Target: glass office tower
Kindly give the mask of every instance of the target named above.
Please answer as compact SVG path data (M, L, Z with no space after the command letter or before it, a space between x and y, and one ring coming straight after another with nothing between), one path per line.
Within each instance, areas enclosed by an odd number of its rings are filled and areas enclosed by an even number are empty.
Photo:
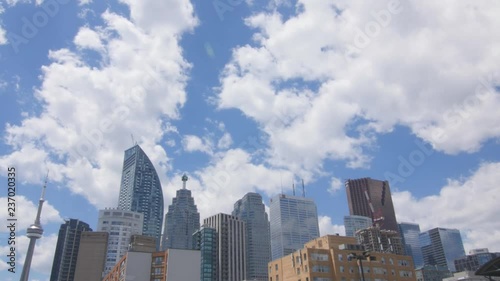
M271 243L272 261L292 253L297 250L303 248L304 244L309 241L319 237L319 227L317 209L316 205L312 199L302 197L280 194L270 200L270 217Z
M405 248L406 255L412 255L414 262L414 267L419 268L424 265L420 242L419 238L420 232L420 228L418 224L410 223L400 223L399 226L401 236L403 241L402 241Z
M163 212L164 206L162 188L158 175L152 163L148 157L138 144L125 151L122 176L119 197L118 208L125 211L134 211L144 214L142 235L155 237L158 250L160 245L163 216Z
M246 255L247 271L246 279L264 281L268 280L268 270L267 265L271 258L270 247L270 233L268 217L260 194L251 192L246 194L243 198L237 201L234 205L234 209L232 215L245 222L246 226Z
M435 228L421 233L419 236L424 262L424 264L445 266L452 272L456 272L454 261L459 258L465 256L465 252L461 236L459 230L455 229Z
M371 217L359 216L354 215L350 216L344 216L344 223L346 234L346 236L351 237L355 237L355 234L357 230L368 228L372 226L372 221Z

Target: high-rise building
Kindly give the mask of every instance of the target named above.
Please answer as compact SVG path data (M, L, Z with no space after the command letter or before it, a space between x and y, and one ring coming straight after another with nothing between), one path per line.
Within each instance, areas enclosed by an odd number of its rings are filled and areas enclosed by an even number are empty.
M351 237L355 237L355 234L357 230L363 229L373 226L371 217L359 216L353 215L351 216L344 216L344 223L346 234L346 236Z
M381 229L377 226L371 227L359 230L356 233L357 242L361 245L363 245L365 250L373 252L389 253L393 253L399 255L403 255L404 253L403 245L399 233L391 230Z
M419 236L420 243L422 250L424 264L446 266L452 272L456 272L454 261L459 258L465 256L465 252L461 236L459 230L455 229L436 228L423 232Z
M204 226L215 229L218 248L217 259L216 281L225 281L244 280L246 275L245 242L245 223L236 217L231 215L220 213L204 219Z
M410 223L400 223L399 225L400 233L402 238L402 242L405 248L406 255L410 255L413 257L415 268L422 267L424 264L419 237L420 233L420 228L418 224Z
M286 194L279 194L270 200L270 222L272 259L274 260L294 252L302 247L306 242L319 237L319 227L317 209L315 202L311 199L303 197L284 195Z
M218 253L218 244L217 233L215 229L209 227L203 226L193 234L193 248L196 250L200 250L201 259L200 260L200 281L214 281L218 280L217 277Z
M268 216L265 210L261 195L257 193L249 192L243 198L237 201L234 205L234 209L232 215L245 222L246 228L246 239L245 243L246 249L246 257L247 271L246 280L268 281L267 265L271 258L270 247L270 233Z
M77 260L82 232L87 231L93 231L88 224L77 219L70 219L60 226L52 267L50 281L73 281L74 279Z
M170 249L193 249L192 234L200 228L200 215L195 204L194 199L191 195L191 191L185 188L188 178L185 174L182 177L183 185L183 189L177 190L176 197L172 198L172 203L168 208L167 214L165 216L165 225L162 244L162 250Z
M106 232L82 232L80 242L80 248L78 254L74 281L102 280L104 272L104 268L109 234Z
M475 271L488 262L496 257L500 257L500 253L490 253L486 247L481 249L476 249L469 251L469 255L459 258L454 261L455 267L457 272L466 271Z
M372 218L373 225L379 225L381 229L393 230L397 232L399 231L397 223L389 185L388 181L382 181L369 178L363 178L359 179L348 179L345 183L350 215L355 215L368 217Z
M355 237L350 237L331 235L327 235L315 239L304 244L302 248L284 257L272 261L268 264L269 276L269 281L286 281L290 280L315 281L330 281L337 280L341 281L354 280L372 280L411 281L415 280L415 274L411 256L397 255L389 253L370 253L370 258L365 257L363 247L357 244Z
M132 234L141 235L143 230L143 214L137 212L127 211L116 209L105 209L99 211L98 231L109 233L105 266L104 273L107 274L123 256L128 250Z
M138 144L125 151L119 197L118 208L125 211L135 211L143 214L144 220L142 233L143 235L155 237L157 250L160 246L164 207L162 187L156 171L152 163L148 157Z

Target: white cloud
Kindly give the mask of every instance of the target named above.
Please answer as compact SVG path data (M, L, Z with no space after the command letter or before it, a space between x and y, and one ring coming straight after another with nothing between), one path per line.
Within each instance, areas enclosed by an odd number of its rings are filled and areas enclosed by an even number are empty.
M233 142L230 134L226 132L225 132L221 138L219 140L217 144L217 147L220 149L228 149L231 145Z
M185 135L182 141L183 147L185 151L190 152L200 151L208 154L212 154L212 147L213 145L209 139L205 138L203 140L197 136L193 135Z
M98 51L100 51L104 49L104 47L100 38L99 33L87 27L81 27L74 39L74 44L78 46L80 48L85 48L92 49Z
M202 219L220 212L231 213L233 209L233 204L247 193L252 191L271 196L279 193L281 189L281 179L291 179L293 176L291 172L280 169L273 169L261 164L255 164L250 154L241 149L230 149L230 150L214 154L209 165L194 172L192 175L188 174L189 180L187 183L187 188L193 191L193 195ZM180 180L181 174L172 179L169 185L163 188L167 191L164 195L166 205L170 204L176 190L181 188L182 184ZM286 185L283 190L291 190L291 185Z
M400 1L371 2L322 0L308 1L298 0L296 6L297 14L286 18L275 9L270 12L255 13L245 21L254 31L255 44L234 48L232 61L227 64L220 80L221 86L217 94L219 108L235 108L256 121L268 136L268 159L271 164L296 170L321 171L323 162L328 159L346 161L348 167L367 167L371 159L367 151L374 144L376 133L389 133L396 125L407 126L417 136L432 144L435 149L449 153L478 151L483 141L500 137L500 112L494 109L500 107L500 95L490 88L500 83L500 73L495 63L500 55L495 51L500 45L500 39L494 35L500 24L500 6L494 1L463 1L458 5L433 1Z
M15 218L17 219L16 224L17 231L22 231L27 229L34 222L38 207L38 202L34 202L30 201L25 197L21 195L16 195L14 198L15 201L8 201L8 197L0 197L0 204L3 206L8 206L7 203L15 203ZM42 226L52 223L63 223L63 220L58 212L48 201L43 203L43 210L41 218L41 222ZM6 210L0 213L0 220L6 222L10 217ZM9 230L5 228L1 228L0 232L8 232Z
M130 133L136 136L136 140L150 157L164 185L168 183L166 176L171 164L165 150L158 144L168 132L169 120L179 118L178 110L186 101L185 87L191 65L183 58L179 40L184 32L191 31L198 22L193 13L193 6L186 0L170 3L154 1L125 0L124 3L130 6L130 20L109 10L101 14L104 24L98 28L83 27L73 40L80 47L101 48L103 56L97 67L87 64L79 52L62 49L49 52L50 64L42 67L41 86L35 90L35 96L43 106L41 113L28 115L18 124L7 124L5 131L5 141L14 151L0 158L0 168L14 165L23 172L18 180L38 184L49 167L51 180L69 188L72 192L83 196L98 208L116 205L122 159L123 151L131 146ZM93 196L98 191L102 196Z
M42 274L50 275L51 270L56 246L57 242L57 234L52 234L50 235L46 235L41 238L37 240L32 260L31 271L35 271ZM29 240L25 235L16 237L16 273L21 271L24 263L29 242ZM5 257L9 252L9 246L0 246L0 254ZM0 264L0 270L4 271L3 270L8 268L8 265L4 262Z
M333 224L330 217L328 216L324 216L320 215L318 219L319 219L320 236L331 235L340 234L338 235L345 236L345 229L344 225L341 225Z
M466 178L456 179L449 179L446 185L442 187L438 195L433 195L420 198L415 198L410 191L394 192L393 199L398 221L418 222L422 232L435 227L454 228L460 229L464 239L466 250L477 248L488 248L492 251L500 251L500 223L496 216L500 211L498 188L498 183L500 179L500 163L483 163L473 174Z
M330 187L328 188L328 192L332 194L334 194L342 189L343 185L343 183L339 178L333 177L332 177L330 181Z

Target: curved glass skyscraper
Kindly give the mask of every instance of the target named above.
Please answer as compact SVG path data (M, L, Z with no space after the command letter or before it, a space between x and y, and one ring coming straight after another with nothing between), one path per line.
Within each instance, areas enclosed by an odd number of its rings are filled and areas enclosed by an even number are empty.
M138 144L125 151L122 176L119 197L118 208L122 210L138 212L144 214L143 235L155 237L156 241L157 249L159 249L163 217L163 197L161 184L157 173L152 163Z

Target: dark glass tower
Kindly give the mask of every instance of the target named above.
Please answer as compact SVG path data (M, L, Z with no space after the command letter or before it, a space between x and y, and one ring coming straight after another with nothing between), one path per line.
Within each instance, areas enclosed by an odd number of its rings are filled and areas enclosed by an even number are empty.
M59 232L51 273L50 281L73 281L77 262L77 260L82 232L87 231L92 231L88 224L76 219L70 219L61 225Z
M195 204L194 199L191 195L191 191L185 188L188 178L185 174L182 178L183 184L183 189L177 190L176 197L173 198L172 203L168 208L168 212L165 216L165 226L162 244L162 251L170 248L175 249L192 249L193 245L192 234L200 228L200 215Z
M246 226L246 252L247 272L246 279L263 281L268 280L268 270L267 265L271 258L270 247L270 233L268 217L267 213L265 211L265 207L262 201L262 197L257 193L247 193L243 198L237 201L234 205L234 209L232 215L245 222Z
M364 216L372 218L373 225L377 224L382 229L391 230L399 232L398 224L397 223L389 185L388 181L381 181L368 178L362 178L360 179L348 179L345 183L350 215Z
M201 257L200 264L200 281L214 281L218 280L217 270L218 262L218 236L217 231L213 228L204 226L193 234L193 249L200 250Z
M143 235L155 237L156 241L157 249L159 249L161 235L163 216L163 196L161 184L155 168L150 160L138 144L125 151L118 206L121 210L138 212L144 214Z

